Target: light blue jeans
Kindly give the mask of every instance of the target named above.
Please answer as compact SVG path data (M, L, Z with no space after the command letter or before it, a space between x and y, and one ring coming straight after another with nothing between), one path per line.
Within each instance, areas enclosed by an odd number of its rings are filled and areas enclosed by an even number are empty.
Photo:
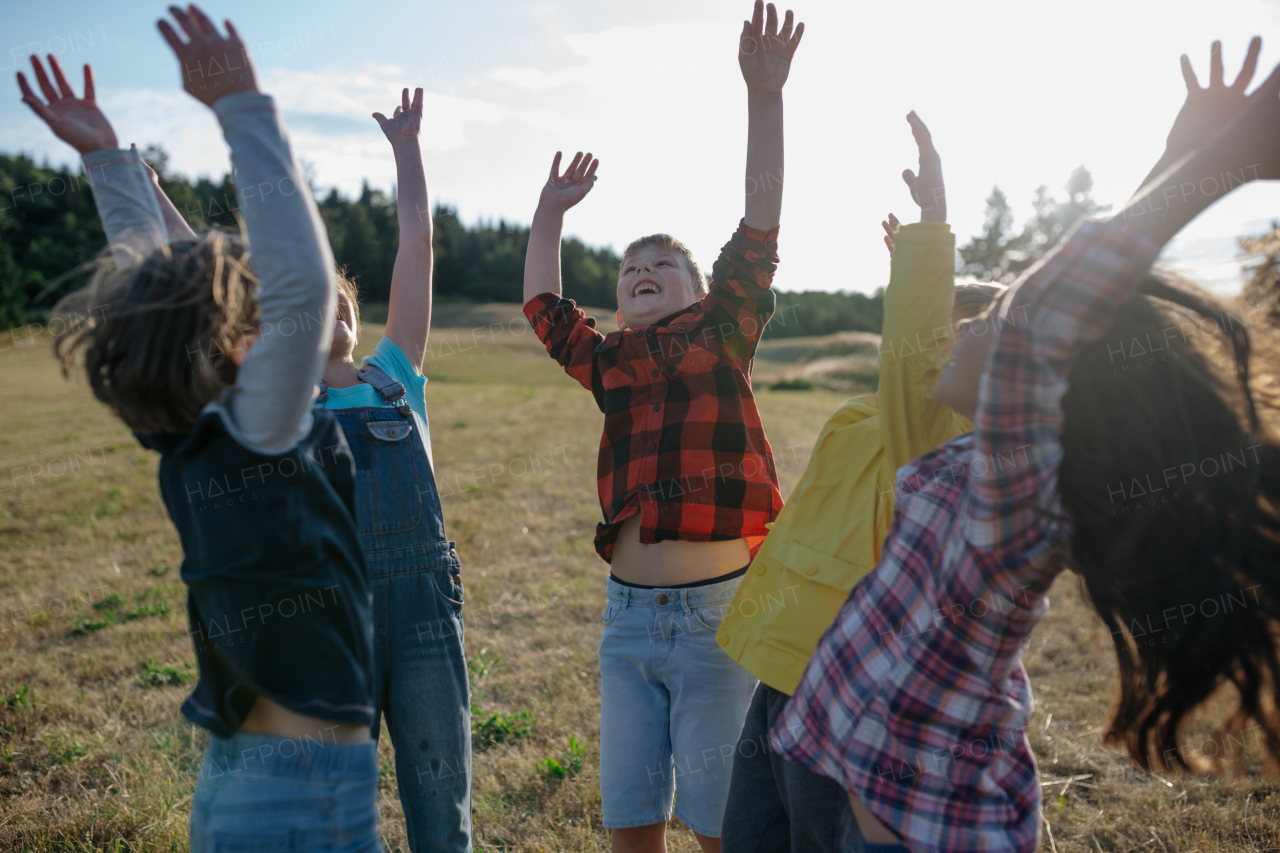
M328 853L382 853L377 830L378 771L375 742L335 744L322 737L296 739L241 733L226 739L213 736L204 758L192 803L190 835L192 853L275 853L279 851L324 851Z
M604 827L614 829L667 822L673 813L686 825L704 836L719 837L731 780L734 752L757 681L718 646L716 632L742 578L686 589L636 589L609 580L600 655L601 679L601 742L600 773Z

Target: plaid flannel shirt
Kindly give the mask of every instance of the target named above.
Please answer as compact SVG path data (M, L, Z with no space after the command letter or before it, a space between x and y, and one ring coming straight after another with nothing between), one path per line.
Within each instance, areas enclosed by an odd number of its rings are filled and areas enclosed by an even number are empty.
M776 265L777 228L767 233L741 225L715 261L708 295L688 308L647 327L602 335L573 301L546 292L525 304L524 313L552 357L575 379L592 392L606 419L598 457L598 491L605 522L598 525L595 546L602 558L609 562L621 523L639 513L641 543L677 540L704 542L746 538L754 554L782 506L773 457L754 400L750 378L756 346L777 302L770 287Z
M1046 592L1059 570L1048 554L1068 536L1056 490L1062 419L1061 401L1079 344L1099 338L1155 258L1157 246L1121 226L1087 223L1055 254L1004 295L986 332L997 334L981 384L974 429L898 470L895 517L879 566L858 585L819 644L797 692L771 733L772 745L788 759L830 777L855 794L914 851L1033 851L1038 843L1041 797L1038 771L1026 734L1034 701L1020 653L1048 605Z

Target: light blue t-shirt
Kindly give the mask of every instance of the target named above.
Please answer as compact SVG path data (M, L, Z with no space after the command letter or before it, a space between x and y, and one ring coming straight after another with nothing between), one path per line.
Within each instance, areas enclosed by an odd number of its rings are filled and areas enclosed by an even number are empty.
M384 335L371 355L364 357L361 365L372 364L405 386L405 400L411 407L414 419L421 433L429 462L434 469L424 390L427 379L414 368L398 345L389 337ZM322 404L325 408L336 409L363 407L386 407L380 393L365 381L347 388L328 388L326 401Z

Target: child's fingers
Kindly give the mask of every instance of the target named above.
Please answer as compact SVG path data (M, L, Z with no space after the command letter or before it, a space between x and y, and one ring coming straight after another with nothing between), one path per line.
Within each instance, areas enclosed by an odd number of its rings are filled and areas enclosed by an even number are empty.
M175 5L168 8L170 12L182 30L184 35L190 40L194 40L200 33L200 28L198 25L184 9Z
M224 23L229 35L229 39L239 45L243 45L242 40L234 26L229 19L225 19Z
M166 41L175 53L181 56L187 45L181 38L168 21L161 19L157 24L162 36Z
M796 27L792 38L789 43L789 48L792 55L793 55L800 42L804 32L804 23L800 22Z
M84 66L84 100L90 102L94 102L96 90L93 76L90 65L86 63Z
M28 105L37 115L48 123L51 123L52 116L44 102L34 93L22 72L18 72L17 76L19 87L23 95L22 101Z
M599 164L599 159L593 159L591 164L584 177L584 181L590 182L594 180L596 171Z
M914 185L917 179L915 173L910 169L905 169L902 174L902 177L905 183L911 188L914 194Z
M788 9L785 13L783 25L779 35L780 39L785 42L789 40L794 26L794 18L792 10Z
M591 152L587 152L576 166L573 179L580 184L584 180L585 174L591 162L592 158Z
M571 180L576 180L575 173L581 160L583 155L581 151L578 151L575 155L569 165L564 172L564 178Z
M764 4L763 0L755 0L751 22L751 34L758 36L763 34L764 20Z
M388 120L384 115L379 112L376 112L371 115L380 125L385 125Z
M214 22L195 4L189 4L189 12L191 17L199 28L202 34L221 37Z
M889 236L885 236L883 239L888 250L891 256L892 256L894 245L892 238Z
M410 109L409 89L406 87L402 89L402 97L400 111L407 113Z
M1180 59L1181 70L1189 93L1201 90L1189 57L1184 53Z
M411 109L420 113L423 107L424 90L420 87L415 89L413 100L411 105Z
M776 36L778 31L778 23L776 7L773 3L766 3L766 21L764 34L770 36Z
M1230 88L1236 91L1243 93L1254 75L1261 46L1261 37L1255 36L1251 41L1240 73Z
M47 58L62 97L66 98L75 99L74 91L67 80L55 56L48 54Z
M1222 54L1222 46L1220 41L1214 41L1211 46L1210 69L1210 79L1209 84L1210 88L1222 86L1224 78L1224 72Z
M32 55L31 59L37 82L40 87L41 91L48 103L53 104L61 98L52 85L44 69L42 64L37 56Z
M891 211L888 216L890 223L895 230L900 226L900 221Z
M554 181L558 178L558 170L562 157L562 152L557 151L554 156L550 172L550 179Z

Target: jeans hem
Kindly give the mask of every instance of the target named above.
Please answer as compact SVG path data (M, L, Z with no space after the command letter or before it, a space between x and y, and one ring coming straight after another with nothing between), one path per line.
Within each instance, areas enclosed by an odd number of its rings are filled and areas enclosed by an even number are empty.
M601 824L604 828L612 830L617 829L627 829L652 825L660 823L664 824L668 823L671 817L669 812L666 817L658 817L655 819L644 819L628 821L611 821L607 818L603 819Z

